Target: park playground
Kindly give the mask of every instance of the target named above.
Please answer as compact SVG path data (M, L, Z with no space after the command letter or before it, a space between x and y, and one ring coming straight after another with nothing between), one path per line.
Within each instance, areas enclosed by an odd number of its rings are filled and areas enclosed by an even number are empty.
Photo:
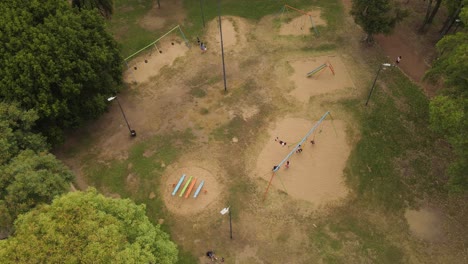
M226 77L226 91L224 87L218 18L207 19L205 28L194 33L189 26L184 26L182 18L169 19L170 13L184 9L180 1L175 1L165 8L162 0L163 8L159 11L152 7L150 13L165 12L162 17L144 15L144 25L150 25L152 16L159 23L153 38L125 54L124 77L126 87L118 96L132 129L136 129L137 137L131 138L118 106L113 104L108 113L76 135L72 135L58 154L77 174L76 189L85 189L92 185L110 197L132 198L138 203L145 203L151 220L162 225L178 245L185 263L210 263L204 253L213 249L229 263L391 263L414 258L425 260L431 257L419 252L423 245L448 237L441 231L443 220L438 211L425 207L420 210L400 208L389 214L368 200L360 201L357 180L350 172L357 145L362 136L359 111L364 111L363 104L356 102L364 98L373 75L372 60L361 60L358 39L350 34L359 30L356 26L345 30L335 24L341 13L332 13L330 6L304 6L295 10L277 3L278 10L255 20L231 15L222 15L222 22ZM229 235L229 217L220 214L220 210L230 206L233 224L233 240ZM429 222L416 220L415 227L405 219L421 219L421 213ZM208 46L206 52L201 51L197 37ZM445 253L439 256L440 260L456 260ZM408 241L407 247L397 247L400 240ZM287 157L289 168L283 164L274 170ZM204 181L196 199L193 194ZM395 71L388 71L390 75L403 76ZM372 100L369 110L378 106ZM372 170L372 164L359 167ZM117 13L127 9L117 7ZM376 101L386 96L376 95ZM180 187L174 192L180 180Z

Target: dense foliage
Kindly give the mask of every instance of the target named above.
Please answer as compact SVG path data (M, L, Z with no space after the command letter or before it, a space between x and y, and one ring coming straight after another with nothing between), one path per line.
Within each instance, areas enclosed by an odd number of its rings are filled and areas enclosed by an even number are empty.
M135 205L130 199L115 199L107 198L97 193L93 188L85 192L70 193L55 200L52 204L41 207L19 217L15 224L15 235L4 241L0 241L0 263L149 263L168 264L177 262L177 248L168 238L167 234L160 230L159 226L152 225L146 215L144 205Z
M28 211L41 203L50 203L54 197L65 192L69 189L69 182L73 179L70 171L58 160L52 155L47 153L47 146L45 142L45 138L40 135L31 132L31 128L34 124L37 118L37 114L32 110L26 111L22 111L14 105L9 105L4 103L0 103L0 216L0 233L5 237L11 230L12 224L15 218L20 214Z
M17 102L22 109L34 109L40 117L37 123L39 129L47 135L51 141L57 141L61 135L62 129L79 125L84 121L99 116L106 109L106 98L118 91L121 80L121 60L116 43L110 34L106 32L104 20L95 10L79 10L71 7L67 0L5 0L0 2L0 66L0 99L7 102Z
M456 34L446 36L438 42L437 49L439 53L439 57L435 62L431 69L427 72L426 78L434 80L443 79L446 87L439 96L435 97L430 103L431 126L434 130L444 135L454 148L457 158L450 168L449 173L451 177L450 184L451 190L460 192L468 190L468 125L468 31L464 28ZM465 7L460 14L461 21L464 25L468 25L468 7Z
M363 30L367 33L366 39L368 43L373 43L373 35L382 33L387 34L391 33L396 24L404 18L407 14L407 12L394 5L388 0L352 0L352 5L351 14L354 18L355 23L361 26Z
M113 5L113 0L72 0L72 6L77 8L81 10L82 9L89 9L87 10L97 9L101 14L102 15L107 18L110 18L113 13L114 8Z

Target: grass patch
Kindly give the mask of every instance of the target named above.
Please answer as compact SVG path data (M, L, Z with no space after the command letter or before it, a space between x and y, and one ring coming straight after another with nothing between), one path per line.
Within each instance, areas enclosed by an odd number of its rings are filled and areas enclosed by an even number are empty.
M146 204L146 214L152 222L157 224L159 218L166 219L171 217L166 211L159 191L160 187L160 179L164 171L166 166L174 162L183 150L186 151L195 137L189 129L183 132L175 132L169 135L157 136L151 139L136 145L130 149L128 159L124 160L115 160L108 162L98 162L95 157L87 157L86 167L84 168L84 172L91 185L96 187L99 191L105 194L118 194L123 198L130 198L138 204ZM195 263L197 259L189 253L179 248L179 263ZM166 232L170 234L171 230L169 225L162 225L161 228ZM150 193L154 193L155 197L151 199L149 197Z
M238 16L254 20L258 20L267 15L280 15L285 2L277 0L254 1L250 0L223 0L221 8L222 15ZM324 15L326 16L327 21L330 20L332 25L334 25L335 21L339 21L342 10L342 6L338 0L319 0L315 1L305 0L291 0L286 4L301 9L317 6L327 10ZM188 12L188 20L190 21L188 34L192 36L200 35L203 30L203 28L199 1L184 0L184 6ZM204 9L205 21L209 21L215 18L218 14L218 0L205 0Z
M200 109L200 114L202 115L206 115L210 112L209 111L208 109L203 107L203 108Z
M430 156L434 150L434 137L428 127L428 100L416 85L412 83L402 74L398 71L392 71L382 77L386 84L387 88L377 87L368 107L364 107L364 100L353 100L343 103L349 110L354 113L361 125L361 139L350 155L348 175L350 181L359 193L367 202L379 205L389 209L398 209L404 207L404 201L412 201L414 196L409 184L423 182L427 182L432 180L430 169L430 159L413 158L417 155ZM412 168L411 175L405 176L400 172ZM405 169L398 161L410 160ZM419 180L411 182L408 178L414 178Z
M190 90L190 94L194 97L198 98L202 98L206 96L206 92L202 89L197 87L195 87Z
M154 33L139 26L138 22L151 8L153 4L153 0L115 0L114 3L115 11L112 19L108 21L107 25L111 32L115 37L121 46L122 54L124 58L143 47L156 38Z
M403 262L403 251L386 239L384 233L378 231L379 229L361 217L355 217L348 212L343 215L336 215L328 220L328 222L311 230L310 237L312 243L319 251L326 263L387 263L391 264Z

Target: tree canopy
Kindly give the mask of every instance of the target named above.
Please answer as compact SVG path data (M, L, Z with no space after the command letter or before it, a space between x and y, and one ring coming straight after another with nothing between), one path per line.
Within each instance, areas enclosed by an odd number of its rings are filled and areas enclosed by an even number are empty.
M0 65L0 99L9 102L17 102L22 109L34 109L39 117L37 125L52 141L61 135L62 129L80 125L83 121L97 117L105 110L107 97L116 93L120 87L122 62L116 42L106 30L104 20L95 10L79 10L71 7L66 0L5 0L0 2Z
M468 170L468 137L467 133L468 129L468 31L464 28L459 32L452 35L447 35L440 40L436 45L439 55L438 59L434 63L432 67L426 74L426 78L433 80L443 80L445 87L441 94L431 100L430 107L431 126L433 130L444 135L454 148L457 159L449 169L451 190L461 192L468 190L468 177L466 173ZM468 22L468 7L464 7L461 11L460 16L461 22L466 26Z
M404 18L407 14L407 12L394 5L388 0L352 0L352 5L351 14L354 18L355 23L361 26L363 30L367 33L366 39L368 43L373 43L373 35L382 33L387 34L391 33L396 24Z
M170 241L168 235L151 223L145 214L145 205L135 205L130 199L111 199L97 193L94 188L87 191L70 193L54 200L51 205L45 205L19 217L15 223L15 234L8 239L0 242L0 263L149 263L168 264L177 262L177 249L174 243Z
M72 6L81 9L90 9L88 10L97 9L100 13L100 14L107 18L110 18L113 13L113 0L72 0Z
M11 229L14 219L20 214L28 211L41 203L50 203L54 197L68 191L70 182L72 178L70 171L58 160L52 155L47 153L47 145L44 137L31 131L37 118L37 114L33 110L23 111L14 105L0 103L0 216L0 232L2 237L8 234Z
M37 152L46 150L47 146L45 138L39 134L32 132L32 130L38 117L37 113L32 110L23 111L16 104L8 104L0 102L0 166L7 163L22 150L30 149Z

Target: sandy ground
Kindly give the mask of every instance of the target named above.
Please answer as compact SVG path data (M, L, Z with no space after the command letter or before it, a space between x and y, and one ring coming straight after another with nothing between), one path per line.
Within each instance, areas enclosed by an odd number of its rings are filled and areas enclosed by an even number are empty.
M293 19L287 23L282 23L279 33L281 35L300 35L311 34L311 30L313 26L312 22L317 26L326 26L326 22L320 17L321 11L319 10L312 10L314 11L309 11L310 17L306 15L302 15ZM312 21L311 20L312 17Z
M222 26L223 41L224 53L241 53L246 46L247 40L247 34L240 34L237 32L244 32L242 33L250 32L251 27L246 20L238 17L228 16L224 16L221 18ZM221 50L220 46L221 42L221 39L219 31L219 23L216 18L208 23L207 29L207 33L204 39L201 40L208 44L207 45L208 51L214 51L218 54L221 54Z
M140 83L149 81L152 76L157 76L160 70L165 66L171 66L174 61L179 57L183 56L188 50L188 48L185 43L181 38L173 36L169 36L168 39L164 39L157 43L156 44L157 48L155 47L149 48L147 53L128 62L128 68L124 73L124 80L129 83L133 82ZM174 35L178 33L175 31Z
M195 166L189 166L185 167L181 167L173 170L168 170L165 175L165 184L162 185L164 189L162 192L163 194L163 198L168 209L177 214L185 215L197 213L209 207L212 203L216 201L221 192L221 187L217 180L218 175L216 171L207 170L207 169ZM188 198L185 198L188 188L182 197L179 196L183 188L187 182L190 176L197 179L196 183L193 188ZM187 175L178 191L174 197L172 194L174 187L179 181L183 174ZM204 180L204 184L197 198L193 197L198 187Z
M322 94L334 92L341 89L353 88L354 85L348 73L344 64L338 55L331 55L327 56L314 57L290 62L290 65L293 67L294 71L290 78L294 82L296 87L296 88L289 93L299 101L308 102L310 97ZM307 77L306 74L314 69L327 62L331 63L335 73L335 76L328 67L325 68L321 71L310 77Z
M285 191L294 198L306 200L314 204L317 208L331 202L344 198L348 192L344 184L343 170L351 149L346 140L345 123L341 121L336 120L334 121L325 121L316 129L316 133L312 134L309 140L303 146L303 152L299 154L295 153L290 159L290 168L283 166L275 175L272 184L275 188ZM269 132L270 138L258 158L257 162L256 177L261 177L268 182L272 174L272 167L280 162L308 132L312 128L315 123L308 120L296 118L287 118L277 123L274 129ZM274 139L277 137L283 141L288 142L287 146L282 146ZM315 143L313 146L309 141L315 137ZM336 135L333 127L334 126L336 130Z
M440 242L443 235L442 227L442 221L439 213L436 211L429 208L422 208L419 210L413 210L407 209L405 213L405 217L408 223L411 232L417 237L424 240L432 242Z

